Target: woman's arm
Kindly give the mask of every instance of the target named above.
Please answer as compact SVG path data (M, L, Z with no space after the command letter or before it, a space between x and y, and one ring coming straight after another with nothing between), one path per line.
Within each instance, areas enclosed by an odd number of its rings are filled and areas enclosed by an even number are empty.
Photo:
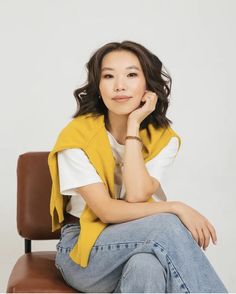
M126 140L125 146L124 159L124 163L122 175L125 188L126 192L126 201L131 202L144 202L159 188L160 184L156 179L150 176L146 168L145 164L141 150L141 143L137 140ZM139 124L134 121L129 121L127 127L127 136L139 136Z
M160 183L155 179L150 176L145 166L141 150L141 143L136 140L126 140L125 149L124 159L123 176L124 185L126 190L126 201L131 202L142 202L147 200L159 187ZM141 100L140 106L129 114L127 126L127 135L135 136L139 136L139 130L141 122L151 113L155 110L156 105L158 98L155 92L153 92L146 90Z
M181 221L190 232L193 238L203 250L206 250L210 242L210 239L212 239L213 243L216 244L217 238L215 229L211 223L201 214L193 208L179 201L168 201L133 203L129 203L125 201L122 201L111 199L112 200L109 205L110 208L107 213L106 223L119 223L128 221L147 216L164 212L172 213L178 216Z
M77 188L76 191L78 191L92 211L99 217L101 221L108 224L125 222L141 218L147 216L164 212L172 213L178 216L182 222L191 233L193 237L199 245L201 247L205 250L209 244L210 238L211 238L215 245L216 239L216 233L214 228L207 219L194 209L187 205L178 201L166 201L152 202L130 203L122 200L112 199L104 183L96 183Z
M125 201L119 200L111 199L106 215L105 220L106 223L119 223L129 221L150 215L166 212L176 214L182 222L190 232L193 238L198 244L201 248L202 247L205 251L208 246L210 242L211 238L215 245L217 240L216 232L212 224L202 215L197 211L191 207L181 202L177 201L161 201L157 202L133 203L129 203Z

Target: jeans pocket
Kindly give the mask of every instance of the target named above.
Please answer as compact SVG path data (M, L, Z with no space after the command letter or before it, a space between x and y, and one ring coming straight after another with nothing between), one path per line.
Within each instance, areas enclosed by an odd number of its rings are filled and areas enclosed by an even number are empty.
M71 232L79 232L80 230L80 226L79 224L71 223L73 224L68 224L64 225L61 229L61 238L65 235Z
M74 247L78 239L80 232L80 225L76 224L68 224L64 226L63 226L61 230L61 233L60 240L56 246L58 252L67 253L69 253Z

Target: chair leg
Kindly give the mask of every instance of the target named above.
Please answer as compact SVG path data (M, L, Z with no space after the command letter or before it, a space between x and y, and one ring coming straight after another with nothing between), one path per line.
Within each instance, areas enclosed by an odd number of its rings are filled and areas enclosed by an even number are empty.
M31 240L27 239L25 239L25 253L31 253Z

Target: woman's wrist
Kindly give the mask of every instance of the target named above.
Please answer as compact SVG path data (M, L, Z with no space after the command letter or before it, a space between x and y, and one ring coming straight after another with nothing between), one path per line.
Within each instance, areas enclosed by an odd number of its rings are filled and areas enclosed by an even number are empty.
M180 214L182 206L182 203L179 201L169 201L170 207L171 214L172 213L178 215Z
M137 122L133 120L129 120L127 124L127 136L139 136L139 132L140 124Z

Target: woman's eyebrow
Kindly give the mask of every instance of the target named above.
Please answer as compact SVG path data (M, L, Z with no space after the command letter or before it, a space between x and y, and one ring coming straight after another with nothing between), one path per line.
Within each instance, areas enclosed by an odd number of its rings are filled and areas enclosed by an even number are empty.
M128 69L133 69L140 70L140 68L134 65L130 66L125 68ZM114 70L114 68L106 67L104 67L104 69L103 67L101 71L108 70Z

